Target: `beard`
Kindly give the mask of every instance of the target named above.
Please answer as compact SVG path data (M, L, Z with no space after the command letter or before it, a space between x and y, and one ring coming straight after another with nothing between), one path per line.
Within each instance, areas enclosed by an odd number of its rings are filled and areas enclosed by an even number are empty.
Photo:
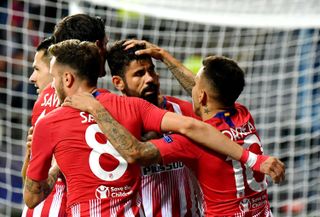
M58 87L54 87L56 88L56 93L58 97L60 103L59 104L63 103L66 97L67 97L65 92L63 88L62 78L61 80Z
M127 84L125 84L125 94L128 96L132 96L141 98L155 105L156 106L158 106L158 100L159 90L159 86L155 84L150 84L145 88L143 89L141 93L138 93L129 89Z
M147 87L142 90L140 97L149 102L157 106L158 106L158 100L159 90L159 86L155 84L149 84ZM146 93L149 92L148 94Z

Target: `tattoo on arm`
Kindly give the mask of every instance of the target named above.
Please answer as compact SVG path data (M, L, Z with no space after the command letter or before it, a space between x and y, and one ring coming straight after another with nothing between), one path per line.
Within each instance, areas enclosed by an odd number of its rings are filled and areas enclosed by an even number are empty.
M41 194L42 192L42 187L40 183L27 178L25 182L25 187L30 193L35 194Z
M194 78L189 76L184 73L182 68L178 67L177 65L172 63L168 61L164 61L168 68L178 81L181 85L187 92L190 96L192 93L192 89L195 84L194 79Z
M129 132L112 117L104 108L100 108L95 111L93 115L100 128L107 137L110 142L129 163L135 161L133 160L138 160L140 164L154 163L159 162L160 158L160 154L158 150L152 143L148 142L140 142Z
M25 187L28 192L32 194L36 195L40 198L40 202L46 198L51 192L54 186L57 179L59 173L59 169L55 170L52 170L50 171L47 179L43 181L34 181L28 178L26 178L25 183Z

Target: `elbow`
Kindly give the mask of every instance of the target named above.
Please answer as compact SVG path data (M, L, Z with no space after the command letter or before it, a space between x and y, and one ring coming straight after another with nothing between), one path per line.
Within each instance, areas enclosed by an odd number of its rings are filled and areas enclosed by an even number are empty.
M139 142L139 143L136 149L130 152L130 156L129 154L126 158L126 161L130 164L137 163L143 166L146 166L154 163L158 163L159 162L160 154L159 150L152 144L147 142Z
M140 149L138 147L142 145L139 142L138 144L134 144L131 146L136 148L133 148L128 152L124 155L126 156L124 157L126 161L130 164L139 163L139 162L142 157L142 153Z
M35 197L33 194L33 196L25 195L24 197L24 201L27 207L31 209L34 209L37 205L41 203L42 199L41 201L39 197Z
M200 130L203 126L202 124L198 124L199 121L193 118L189 117L185 117L185 119L183 123L183 124L179 130L179 133L187 136L195 129L196 129Z

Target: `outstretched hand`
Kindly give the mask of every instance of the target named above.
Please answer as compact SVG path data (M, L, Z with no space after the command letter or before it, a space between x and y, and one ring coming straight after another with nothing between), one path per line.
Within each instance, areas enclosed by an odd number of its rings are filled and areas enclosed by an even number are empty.
M259 155L258 156L257 162L261 162L259 169L260 172L266 174L270 176L275 183L279 183L285 180L285 166L283 162L282 162L277 158L271 156L267 156Z
M144 45L145 47L145 49L139 50L134 53L137 55L150 55L152 58L163 61L163 56L165 51L161 48L147 41L143 40L140 40L132 39L127 41L122 45L124 46L124 50L128 50L128 49L132 48L137 45Z
M72 107L76 109L90 113L95 107L97 104L97 102L100 106L100 103L94 98L92 94L85 92L81 93L78 93L74 95L66 97L62 105L63 106L67 106Z

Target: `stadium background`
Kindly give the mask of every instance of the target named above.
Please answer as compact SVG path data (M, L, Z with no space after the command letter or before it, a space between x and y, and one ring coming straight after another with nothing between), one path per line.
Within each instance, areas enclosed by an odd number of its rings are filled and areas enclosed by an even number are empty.
M18 216L22 207L22 186L20 172L23 160L27 130L30 125L30 116L33 103L36 98L35 88L27 81L31 73L35 47L42 38L50 35L56 22L66 15L81 12L102 17L105 21L107 33L111 41L128 38L136 38L148 40L164 48L195 71L199 68L201 59L210 54L224 55L237 60L246 73L246 87L239 101L248 106L254 117L262 140L265 153L277 156L287 164L286 181L279 185L270 184L268 192L274 216L320 216L320 39L319 35L320 19L320 4L318 0L251 0L203 0L199 1L185 0L160 0L156 1L148 0L93 0L89 1L75 0L71 2L63 1L28 0L30 1L2 0L0 4L0 216ZM155 62L161 77L161 92L191 100L168 71L160 62ZM115 91L110 82L110 74L98 82L100 86Z

